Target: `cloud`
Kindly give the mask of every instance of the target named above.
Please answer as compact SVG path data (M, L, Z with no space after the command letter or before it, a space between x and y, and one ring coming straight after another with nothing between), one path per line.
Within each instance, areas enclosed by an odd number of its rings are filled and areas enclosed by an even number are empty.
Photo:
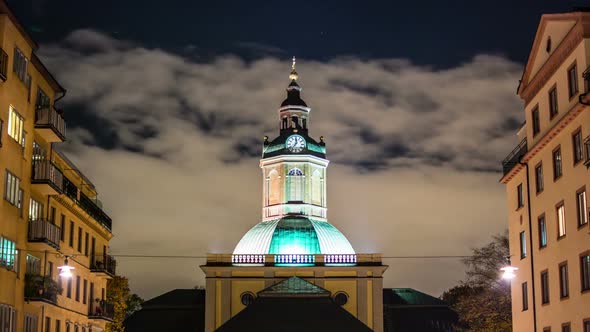
M113 217L115 237L110 245L113 253L203 255L207 252L231 252L243 234L260 219L261 178L258 163L263 135L278 135L278 108L285 95L291 61L268 56L249 62L233 55L219 56L208 62L196 62L164 50L144 48L129 42L118 41L95 31L74 31L62 44L44 45L41 56L69 92L64 100L69 129L68 154L96 184L107 212ZM404 59L363 60L348 56L323 62L300 59L297 65L305 101L312 107L311 136L326 138L329 159L328 198L330 221L345 233L358 252L381 252L388 256L406 255L467 254L472 247L486 243L493 233L502 232L506 224L504 189L498 182L499 162L516 142L515 128L520 121L520 103L513 92L522 66L498 56L480 55L455 68L440 70L415 65ZM188 287L203 283L203 275L197 267L203 260L176 261L120 258L120 272L130 277L133 289L148 298L171 288ZM390 267L384 280L387 287L414 287L437 295L463 277L462 265L456 261L426 260L420 261L386 260Z

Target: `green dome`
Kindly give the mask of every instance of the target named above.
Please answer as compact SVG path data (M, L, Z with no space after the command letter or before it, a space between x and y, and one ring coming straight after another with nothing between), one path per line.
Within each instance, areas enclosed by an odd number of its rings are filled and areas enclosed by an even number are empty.
M301 216L288 216L279 219L264 221L251 228L242 238L232 253L236 255L245 254L355 254L354 250L344 235L335 227L326 221L309 218Z

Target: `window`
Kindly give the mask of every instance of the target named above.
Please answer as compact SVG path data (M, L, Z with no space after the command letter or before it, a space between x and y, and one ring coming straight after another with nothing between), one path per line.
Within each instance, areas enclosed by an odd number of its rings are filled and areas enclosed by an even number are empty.
M70 332L71 331L70 328L70 323L69 325L67 321L66 323L66 332Z
M565 262L559 265L559 271L560 293L560 298L565 298L569 296L569 286L568 269L567 262Z
M82 253L82 246L83 234L82 227L78 227L78 237L77 248L78 252Z
M56 208L55 207L51 207L49 221L54 224L55 224L55 223Z
M520 183L517 187L517 208L520 208L524 206L524 202L523 189L522 183Z
M557 89L558 88L554 87L549 91L549 105L550 119L553 119L558 113L558 106L557 93Z
M540 164L535 167L535 177L536 193L539 193L543 191L544 190L543 171L542 164Z
M23 192L20 186L20 179L11 173L7 169L6 173L5 194L5 199L10 203L18 208L22 208L22 200Z
M36 109L41 109L49 106L50 104L50 99L46 93L40 88L38 86L37 94L36 105Z
M538 106L534 106L536 107L532 110L531 116L532 114L532 124L533 136L536 136L540 131L540 125L539 110Z
M72 278L68 278L67 281L67 289L66 296L71 299L72 295Z
M543 330L543 332L551 332L551 328L549 327L544 327Z
M55 332L61 332L61 321L56 319L55 322Z
M522 286L522 311L524 311L528 310L528 293L527 282L523 282L521 288Z
M79 302L80 300L80 276L76 276L75 295L75 300Z
M13 67L13 71L16 75L22 82L26 82L28 73L27 72L28 59L27 59L22 51L16 47L15 46L14 52Z
M586 253L580 257L580 261L581 281L582 291L585 291L590 290L590 253Z
M280 204L281 195L280 191L281 187L280 180L277 170L272 170L269 174L267 181L268 184L267 187L268 205Z
M571 332L571 327L569 323L566 323L562 325L562 332Z
M25 313L24 318L24 332L37 332L38 323L38 319L37 316Z
M16 311L14 307L4 304L0 304L0 325L2 332L16 332Z
M84 279L83 282L83 289L82 300L83 304L86 304L87 302L87 289L88 283L86 279Z
M583 323L583 332L590 332L590 320L585 320Z
M585 160L585 164L588 165L590 165L590 136L588 136L584 141Z
M588 217L587 212L588 214L587 202L586 193L585 189L576 193L577 218L578 222L578 226L583 226L588 223Z
M84 252L85 256L89 257L89 233L87 232L85 233L84 248Z
M53 262L49 261L47 263L47 277L48 275L51 279L53 276L53 271L54 269L53 270L54 265L53 267Z
M581 130L577 130L576 132L572 134L572 138L573 154L574 164L576 164L583 160L582 135Z
M553 171L554 181L562 176L562 160L560 148L557 148L557 149L553 151Z
M545 216L543 215L538 218L539 234L539 244L541 248L543 248L547 246L547 230Z
M50 317L45 317L45 332L50 332L51 330L50 331L51 325L51 321Z
M65 240L65 215L63 214L61 214L60 229L61 227L60 236L60 241L64 242Z
M298 168L293 168L288 172L288 176L289 192L290 193L289 197L289 201L303 201L303 185L304 173Z
M574 64L568 69L568 86L569 98L571 98L577 94L578 92L578 87L577 70L577 66L578 65Z
M74 238L74 222L72 221L70 221L70 225L69 240L69 245L72 249L73 248Z
M42 219L43 213L43 205L39 202L32 198L30 199L29 212L29 220L33 221Z
M14 139L18 143L24 146L24 119L11 105L9 108L8 131L8 135Z
M561 204L557 206L557 218L558 234L558 238L560 238L566 235L565 213L565 211L563 203L559 203Z
M541 273L541 296L542 304L546 304L550 302L549 291L549 280L548 271L544 271L542 272Z
M311 180L311 200L312 204L316 205L320 205L323 206L323 194L322 196L323 188L323 180L321 176L321 174L319 170L315 170L313 173Z
M521 233L520 231L520 253L521 259L525 258L527 253L526 252L526 234L523 230Z
M40 260L38 257L28 254L27 253L26 260L26 274L35 275L40 275L40 270L41 272L40 265Z
M16 244L12 241L3 237L0 237L0 267L3 267L9 270L15 271L17 267L16 261L17 259L17 255Z

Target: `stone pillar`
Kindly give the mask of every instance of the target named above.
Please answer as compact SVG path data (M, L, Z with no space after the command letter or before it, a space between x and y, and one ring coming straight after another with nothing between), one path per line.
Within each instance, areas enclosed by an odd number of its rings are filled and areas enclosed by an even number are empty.
M215 330L216 305L215 300L216 302L216 279L212 277L206 277L206 287L205 302L206 300L205 309L205 332L211 332Z
M369 319L373 319L368 316L368 306L373 304L368 302L368 296L367 294L368 290L367 283L367 279L360 275L361 272L359 270L359 277L361 277L357 279L357 318L361 321L367 325L369 325Z
M373 301L373 330L376 332L383 332L383 280L381 276L373 277L373 297L372 295Z

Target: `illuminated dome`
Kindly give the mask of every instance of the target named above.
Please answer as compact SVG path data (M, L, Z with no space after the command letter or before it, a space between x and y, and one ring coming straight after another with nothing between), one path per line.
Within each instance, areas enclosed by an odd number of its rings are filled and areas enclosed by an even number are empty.
M256 225L247 232L242 238L234 250L233 254L237 255L242 254L355 254L354 250L344 235L335 227L328 222L300 216L289 216L269 221L264 221Z

